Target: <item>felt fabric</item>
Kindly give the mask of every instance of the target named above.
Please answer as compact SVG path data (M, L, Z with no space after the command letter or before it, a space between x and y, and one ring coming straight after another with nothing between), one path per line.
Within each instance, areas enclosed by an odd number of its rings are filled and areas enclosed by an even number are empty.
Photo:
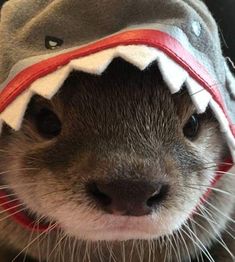
M204 0L204 1L216 19L218 23L220 28L220 32L223 39L222 40L223 49L225 56L226 56L230 57L232 61L235 61L235 48L234 50L235 42L235 37L234 39L235 30L234 26L235 22L234 9L235 11L235 1L233 0Z
M191 44L191 51L196 53L198 56L202 55L202 64L206 64L209 70L214 71L222 84L225 80L225 74L221 64L223 59L221 53L220 43L215 22L209 14L207 9L199 0L186 0L182 1L174 0L101 0L97 1L93 0L40 0L11 0L3 7L0 29L1 38L0 43L1 52L0 61L0 69L1 75L0 82L7 77L7 75L14 64L25 58L49 53L44 44L46 36L51 36L56 37L64 41L63 49L79 46L137 25L144 26L142 25L151 24L151 28L158 27L153 24L159 24L173 26L171 29L182 30ZM199 38L192 29L193 22L199 22L202 30Z
M102 74L112 60L116 57L120 57L143 70L156 60L164 79L172 93L178 92L181 88L185 84L199 113L203 113L207 107L211 107L221 125L221 130L227 139L232 154L235 160L235 82L234 77L230 71L222 54L217 25L203 2L199 0L60 0L10 0L2 7L0 26L0 123L5 122L15 129L19 130L23 116L31 97L36 93L50 99L59 89L68 75L73 70L78 70L94 74ZM45 90L45 83L51 83L50 88Z

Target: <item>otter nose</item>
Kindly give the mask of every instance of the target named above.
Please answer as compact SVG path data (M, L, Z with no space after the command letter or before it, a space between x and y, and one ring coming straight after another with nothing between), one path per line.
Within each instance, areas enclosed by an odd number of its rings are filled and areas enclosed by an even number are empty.
M169 188L169 186L165 184L158 182L135 181L123 180L119 180L107 183L97 182L89 184L88 189L88 193L96 202L102 209L109 213L118 215L133 216L142 216L151 214L161 203L167 196Z

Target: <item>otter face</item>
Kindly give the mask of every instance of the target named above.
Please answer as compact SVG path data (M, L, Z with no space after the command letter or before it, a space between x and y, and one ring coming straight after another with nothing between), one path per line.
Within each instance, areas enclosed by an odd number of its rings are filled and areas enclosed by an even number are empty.
M83 240L109 240L154 239L170 234L182 227L195 212L207 190L206 186L210 187L218 163L223 159L226 148L217 123L209 112L198 116L187 92L182 92L172 96L162 80L157 66L153 65L143 72L120 60L115 60L102 76L93 76L83 73L74 72L69 76L60 92L50 102L35 96L30 104L21 131L12 132L5 128L1 142L1 148L8 151L1 156L2 163L8 160L10 171L2 176L4 183L8 185L26 207L40 218L45 218L58 226L67 234Z

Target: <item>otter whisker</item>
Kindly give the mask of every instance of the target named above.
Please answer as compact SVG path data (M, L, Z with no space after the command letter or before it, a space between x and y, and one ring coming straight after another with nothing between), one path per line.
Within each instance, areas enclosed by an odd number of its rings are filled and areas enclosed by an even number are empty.
M61 239L62 232L60 231L56 231L56 235L54 248L53 246L52 249L48 255L48 261L51 261L49 260L52 254L54 254L55 260L59 261L58 260L58 252L57 245L59 241L60 237Z
M217 225L216 218L213 217L213 215L208 208L202 205L199 207L202 214L204 210L209 216L208 218L207 216L207 220L216 225ZM224 229L224 233L225 232L229 235L230 235L231 238L235 240L235 236L229 231L226 229ZM201 214L197 213L198 216L200 216L204 218L205 217ZM226 225L227 228L230 228L229 225Z
M181 256L180 250L181 251L179 247L179 243L177 242L178 238L177 235L173 234L172 235L172 239L174 242L173 244L172 242L172 247L175 253L177 260L177 261L181 262L182 261Z
M117 260L117 259L113 250L114 249L113 244L114 243L110 243L106 241L106 245L108 245L110 251L110 255L111 254L109 258L110 258L110 261L113 261L111 260L112 258L114 262L118 261ZM134 239L130 254L130 261L132 261L133 256L133 252L135 245L135 241Z
M55 224L48 228L48 231L45 231L41 233L36 237L28 244L27 245L27 246L22 249L11 262L15 262L18 257L22 254L23 254L25 250L26 250L39 239L40 239L40 237L46 234L48 234L48 232L56 228L57 225Z
M221 193L225 195L230 196L233 198L235 198L234 194L220 189L218 188L208 186L204 185L198 185L194 184L196 185L187 185L187 188L191 188L192 189L201 191L202 187L204 189L209 189L215 192ZM195 186L199 186L198 188Z
M76 242L74 238L73 240L70 236L69 238L70 238L69 244L70 243L71 250L70 255L71 253L71 262L74 262L74 258L76 246L77 243ZM48 256L47 254L47 258L48 260ZM49 254L49 251L48 252Z
M223 248L227 251L232 258L233 259L235 258L235 254L232 253L220 235L219 232L216 231L214 226L212 225L216 225L216 221L215 220L212 216L212 215L206 207L204 207L202 212L207 220L208 216L203 212L205 211L211 218L213 222L214 220L214 223L209 221L208 222L212 228L216 233L221 241L221 243L220 243ZM227 230L223 230L226 232L234 239L234 236Z
M17 202L18 205L19 203L19 199L13 199L6 201L0 204L0 207L6 205L16 202ZM20 204L22 204L21 202ZM17 207L17 206L16 205L16 207ZM0 214L1 214L1 213L0 212Z
M135 251L136 245L136 240L133 240L131 247L130 254L130 261L134 260L133 259L134 249ZM114 257L114 261L116 261L115 255ZM113 250L113 246L112 244L112 248ZM111 251L113 252L112 249Z
M77 245L76 241L77 240L73 239L73 242L71 250L71 262L74 262L75 260L75 252ZM48 259L48 254L47 256L47 261ZM49 250L48 253L49 255Z
M12 216L22 212L28 209L25 208L24 208L17 210L17 211L12 213L12 214L6 216L0 219L0 223L1 222L7 219L12 217ZM5 212L7 212L6 210Z
M169 240L169 236L166 236L166 240L168 244L169 250L168 257L168 261L172 262L170 261L172 261L172 254L173 252L171 242Z
M210 253L206 247L194 232L190 229L189 225L185 224L185 226L188 232L190 232L194 235L192 236L195 236L196 241L194 243L201 249L203 253L207 258L210 262L215 262L213 258ZM181 229L184 233L185 234L190 238L190 235L183 229Z
M66 235L66 237L64 241L62 252L62 256L63 262L67 262L65 261L66 255L66 249L70 244L69 240L70 240L69 236Z
M16 193L12 193L10 194L6 194L5 196L1 196L0 199L6 198L7 196L7 198L17 196L17 194Z
M206 232L207 234L212 236L213 238L215 237L216 242L217 242L229 253L232 258L234 258L234 256L228 247L222 239L218 232L217 232L212 224L209 220L207 220L207 217L204 213L204 218L205 218L211 227L214 232L214 234L208 230L203 226L197 222L192 218L190 218L191 221Z
M211 169L213 170L218 168L218 166L223 165L231 166L232 169L232 167L231 163L226 162L222 162L222 161L220 162L215 162L217 163L213 162L207 162L202 164L205 165L201 168L196 169L196 171L201 171ZM216 172L220 172L218 171L216 170ZM227 173L226 171L225 173Z
M228 175L233 176L235 176L235 173L227 172L221 171L217 171L218 174Z
M154 259L154 244L153 240L149 239L148 242L149 253L148 256L148 261L151 262L151 258L153 257Z
M229 221L233 223L235 223L235 220L230 217L226 215L222 212L216 207L208 201L206 200L205 199L206 204L210 206L211 207L220 214L224 217Z
M65 241L67 237L67 235L61 232L61 240L58 242L60 242L58 246L57 247L58 254L59 258L59 261L64 261L63 252L62 244L63 246L65 243Z
M177 234L181 240L181 242L182 242L184 247L185 247L187 255L189 260L187 261L191 262L191 257L188 246L182 234L181 230L180 228L177 232Z
M202 214L202 209L206 211L207 213L211 215L211 220L208 216L207 219L208 221L209 219L208 223L209 221L214 224L215 224L215 226L218 224L215 219L209 211L205 206L202 205L198 207L198 209L201 213L199 213L195 211L194 214L195 215L196 215L204 219L205 219L204 215ZM224 233L225 232L230 235L231 238L235 240L235 236L233 236L231 232L226 229L224 229ZM225 226L229 228L229 225Z
M204 247L200 247L200 260L198 256L197 255L197 260L200 261L204 261L205 258L209 259L211 261L212 258L213 260L214 262L214 260L211 256L211 255L208 249L207 248L205 253ZM198 245L197 241L198 241L197 237L196 228L198 229L198 225L195 224L193 220L189 219L188 223L190 222L192 228L194 228L194 238L197 238L193 240L195 241L194 242L197 247Z
M29 236L28 243L30 243L31 242L33 237L34 232L32 229L32 231ZM28 248L27 248L24 254L24 262L25 262L27 258ZM33 230L35 228L36 224L34 225L33 226Z
M102 248L100 244L100 242L97 243L96 251L98 254L98 258L99 256L100 261L103 261L103 257L104 257L102 252ZM122 257L123 257L123 253L122 253ZM122 245L122 243L119 244ZM123 250L121 250L122 252L123 252ZM90 243L89 244L90 246Z
M185 223L188 225L190 225L191 229L192 228L192 232L191 232L189 232L193 245L195 252L197 260L200 261L201 258L201 261L204 261L203 250L202 248L199 248L199 253L198 255L198 250L197 250L198 248L196 244L197 239L194 238L196 237L194 236L199 234L197 234L197 228L190 219ZM195 235L191 233L194 232ZM200 255L200 259L199 257Z
M38 261L42 261L41 250L41 245L40 247L41 242L41 240L39 237L36 242L37 248L37 254L38 252L37 258L40 260ZM36 223L36 224L35 228L38 229L39 229L39 223Z
M22 203L20 203L7 209L4 209L4 210L0 212L0 215L7 212L16 209L14 208L18 208L25 205Z
M164 258L164 262L166 262L169 256L168 255L169 250L168 243L167 241L166 245L164 240L165 248L165 253ZM169 261L169 260L168 259L168 261Z
M85 250L84 256L83 259L84 262L86 258L87 258L89 262L90 262L89 249L90 251L90 242L88 241L86 241Z

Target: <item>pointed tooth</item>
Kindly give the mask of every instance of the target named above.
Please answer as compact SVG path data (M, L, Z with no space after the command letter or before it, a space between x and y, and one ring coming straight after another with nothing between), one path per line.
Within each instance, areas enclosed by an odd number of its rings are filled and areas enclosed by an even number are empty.
M51 99L57 92L63 84L66 79L68 76L71 70L71 66L67 65L50 74L35 81L30 87L31 90L41 96L47 99Z
M144 70L147 67L154 61L158 58L160 52L156 49L151 47L140 45L132 45L130 46L120 46L117 48L118 56L119 56L128 62L134 65L140 69L140 70Z
M5 122L11 127L16 130L19 130L28 104L30 101L33 95L33 92L29 90L27 90L24 92L13 101L0 115L0 119L1 119Z
M76 70L92 74L100 75L101 74L105 71L108 66L112 61L114 57L115 51L115 49L108 49L95 54L90 55L85 57L74 60L70 63L74 70Z
M226 133L228 132L230 128L229 129L229 124L222 110L218 104L217 104L212 98L209 104L209 105L213 112L216 118L220 125L220 128L221 132Z
M158 60L158 62L159 68L162 74L163 79L168 86L172 94L179 92L186 80L188 76L188 73L181 67L175 62L162 52L161 53Z
M226 138L228 145L231 151L231 155L232 155L234 162L235 160L235 139L230 128L229 123L224 114L222 110L218 104L212 99L211 100L209 104L216 118L220 125L220 131L224 133L224 137Z
M186 79L186 86L193 102L196 107L198 113L204 113L206 110L210 101L212 98L210 94L199 84L193 79L191 77L188 77L187 81Z

